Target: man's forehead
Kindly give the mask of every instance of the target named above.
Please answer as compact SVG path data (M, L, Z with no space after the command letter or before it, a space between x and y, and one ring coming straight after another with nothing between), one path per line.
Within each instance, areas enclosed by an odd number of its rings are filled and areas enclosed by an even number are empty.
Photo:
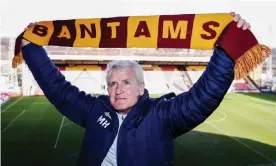
M135 78L135 72L130 68L125 68L123 69L117 69L113 70L110 74L110 81L115 80L121 80L119 81L127 80L131 80Z
M116 75L116 76L120 75L124 76L122 75L134 75L135 72L134 71L132 68L121 68L119 69L115 69L111 71L110 75L114 75L112 76Z

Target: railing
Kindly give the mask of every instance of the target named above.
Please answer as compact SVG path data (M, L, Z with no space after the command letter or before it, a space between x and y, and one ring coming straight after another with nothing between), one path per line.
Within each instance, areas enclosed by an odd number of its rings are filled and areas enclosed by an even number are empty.
M198 57L202 57L211 56L212 54L212 50L199 50L179 49L168 49L142 48L91 48L61 48L50 48L50 47L45 49L49 55L101 55L110 56L108 55L115 56L164 56L183 57L187 57L185 56L194 57L192 56Z

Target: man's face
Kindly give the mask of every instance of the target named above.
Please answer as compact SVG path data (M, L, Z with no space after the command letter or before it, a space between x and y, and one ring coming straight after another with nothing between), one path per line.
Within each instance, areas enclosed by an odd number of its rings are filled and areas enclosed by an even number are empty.
M130 109L132 106L136 104L139 98L139 95L143 95L144 91L144 84L138 84L137 80L136 79L136 75L134 70L130 68L125 68L121 69L116 69L111 72L109 76L108 87L107 89L110 97L110 101L113 107L117 110L121 112L127 113Z

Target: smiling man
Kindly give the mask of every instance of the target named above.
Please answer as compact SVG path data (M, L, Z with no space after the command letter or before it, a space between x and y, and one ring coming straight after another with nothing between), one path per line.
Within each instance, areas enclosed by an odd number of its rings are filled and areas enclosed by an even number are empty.
M173 165L174 157L174 139L179 136L188 132L200 124L210 116L216 109L223 99L234 78L234 72L235 62L230 55L228 55L222 46L224 43L218 43L205 71L199 79L188 92L185 92L176 96L173 92L156 99L150 98L148 92L145 87L142 67L136 62L127 60L119 61L114 61L107 66L106 75L108 95L101 95L97 97L92 96L80 90L69 82L64 77L47 55L43 47L31 43L23 39L23 56L34 77L43 91L48 100L54 105L59 112L77 124L85 128L85 132L78 163L79 166L112 166L116 165L121 166L162 166ZM237 24L237 28L245 30L250 26L238 15L232 15Z
M110 101L112 105L116 110L120 110L120 113L125 114L127 114L132 107L137 103L138 99L138 97L143 95L145 86L143 76L143 71L141 67L136 63L132 61L114 61L114 62L108 65L107 72L107 79L106 77L107 82L108 88L107 88L110 99Z

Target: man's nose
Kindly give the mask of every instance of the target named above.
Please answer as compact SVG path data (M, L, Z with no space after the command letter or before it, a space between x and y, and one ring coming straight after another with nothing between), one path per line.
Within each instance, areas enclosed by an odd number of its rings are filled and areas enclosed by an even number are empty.
M122 84L118 84L116 88L116 94L121 94L123 91L123 85Z

